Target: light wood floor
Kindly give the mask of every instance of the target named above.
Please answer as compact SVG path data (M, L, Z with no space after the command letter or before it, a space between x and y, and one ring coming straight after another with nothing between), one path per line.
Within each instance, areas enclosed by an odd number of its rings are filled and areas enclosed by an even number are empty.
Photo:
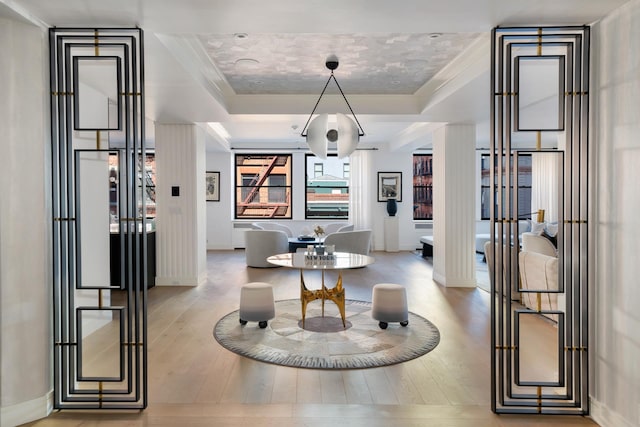
M596 425L587 417L494 415L490 409L490 336L489 293L479 289L444 288L432 282L432 265L413 252L388 253L375 252L376 263L365 268L343 272L347 298L370 301L372 284L384 282L401 283L407 287L410 310L427 318L439 328L442 340L435 350L420 358L394 366L364 370L326 371L281 367L245 359L221 347L212 336L213 327L219 318L238 307L240 285L250 281L266 281L274 284L275 299L298 298L298 271L283 268L265 269L246 268L243 250L208 252L208 282L195 288L155 287L149 291L149 407L141 412L106 413L62 411L29 425L40 427L53 426L277 426L281 427L294 426L429 426L448 427L471 426L559 426ZM316 285L312 274L304 276L308 285Z

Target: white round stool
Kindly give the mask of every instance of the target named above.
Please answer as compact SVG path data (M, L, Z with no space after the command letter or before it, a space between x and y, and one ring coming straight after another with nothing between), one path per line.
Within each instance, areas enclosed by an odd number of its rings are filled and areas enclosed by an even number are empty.
M239 315L239 321L243 326L249 321L255 321L259 322L259 328L267 328L267 321L275 317L275 309L273 293L273 288L269 283L261 282L252 282L244 285L241 289Z
M379 328L386 329L389 322L399 322L402 327L408 326L408 310L406 292L405 288L398 284L384 283L374 285L372 293L372 318L379 321Z

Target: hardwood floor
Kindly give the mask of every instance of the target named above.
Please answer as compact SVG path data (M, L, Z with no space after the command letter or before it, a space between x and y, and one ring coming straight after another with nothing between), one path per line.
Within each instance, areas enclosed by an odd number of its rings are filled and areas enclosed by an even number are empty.
M53 426L238 426L251 425L256 427L279 426L436 426L449 427L472 426L575 426L596 424L587 417L494 415L490 409L490 294L480 289L445 288L432 282L432 265L413 252L388 253L375 251L376 263L365 268L345 271L343 275L348 299L370 300L372 285L384 282L401 283L407 287L410 310L427 318L439 328L442 340L435 350L415 360L383 368L341 371L323 371L275 366L243 358L221 347L213 338L212 331L217 320L238 306L240 285L250 281L265 281L273 283L275 299L298 298L298 271L283 268L265 269L246 268L243 250L208 252L208 281L196 288L156 287L150 290L148 315L149 407L144 411L109 413L62 411L29 425L40 427ZM319 278L307 273L305 279L310 287L318 287Z

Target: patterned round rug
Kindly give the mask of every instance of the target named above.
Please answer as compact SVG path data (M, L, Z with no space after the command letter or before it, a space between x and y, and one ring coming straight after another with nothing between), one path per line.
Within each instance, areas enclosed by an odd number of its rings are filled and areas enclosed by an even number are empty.
M305 328L302 328L300 300L293 299L275 302L276 317L268 322L267 328L260 329L257 322L250 322L244 326L240 325L237 310L228 314L218 321L213 332L216 339L222 346L237 354L260 361L292 367L323 369L355 369L377 367L400 363L422 356L436 347L440 339L439 331L435 325L419 315L409 312L409 324L406 328L391 322L386 330L380 329L377 321L371 318L371 303L352 300L346 300L346 329L342 323L337 307L330 301L325 302L325 316L322 317L320 301L307 305Z

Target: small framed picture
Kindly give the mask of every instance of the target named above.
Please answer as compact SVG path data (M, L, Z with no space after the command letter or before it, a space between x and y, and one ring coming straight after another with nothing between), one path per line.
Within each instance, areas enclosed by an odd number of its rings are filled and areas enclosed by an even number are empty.
M402 172L378 172L378 201L383 202L393 198L400 202L402 201Z
M206 171L206 201L220 201L220 172L214 171Z

